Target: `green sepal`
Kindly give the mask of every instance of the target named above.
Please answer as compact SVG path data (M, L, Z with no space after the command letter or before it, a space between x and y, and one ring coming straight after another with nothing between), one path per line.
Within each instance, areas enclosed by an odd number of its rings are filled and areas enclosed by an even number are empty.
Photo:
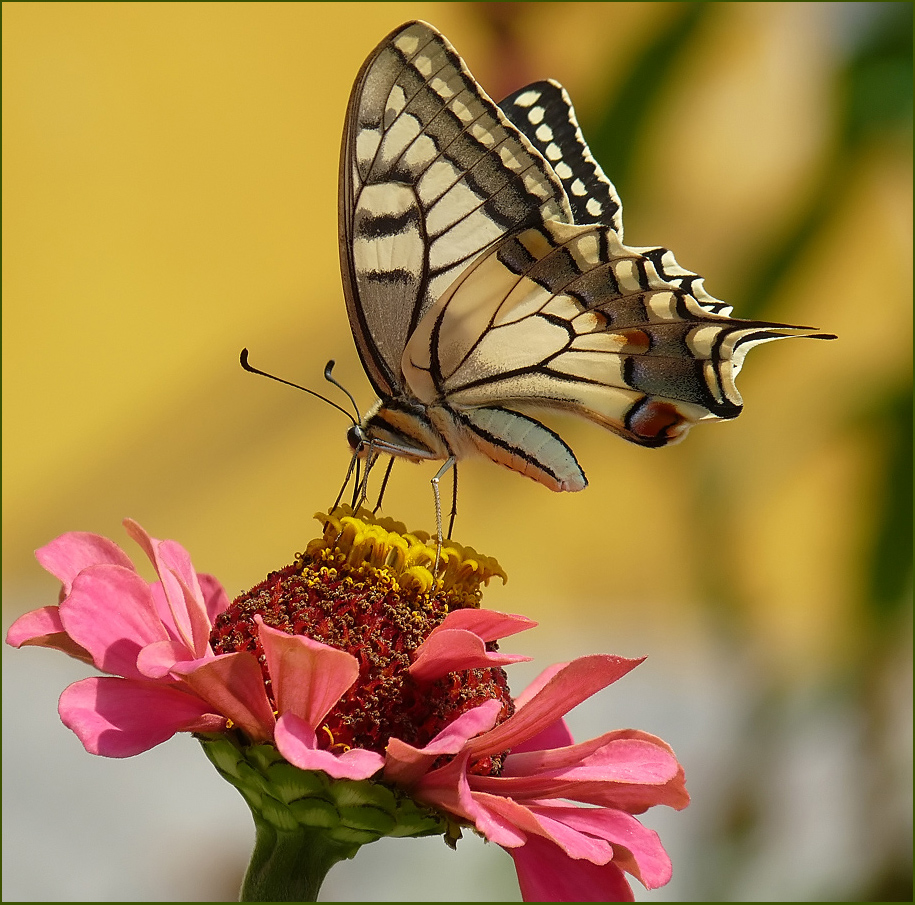
M353 857L361 846L386 836L409 837L441 835L452 848L461 835L461 825L444 814L420 804L399 789L374 779L360 780L334 779L322 771L304 771L286 762L272 744L245 745L236 733L197 736L207 756L222 776L239 790L251 809L257 831L255 850L243 885L241 901L315 901L325 874L337 862Z

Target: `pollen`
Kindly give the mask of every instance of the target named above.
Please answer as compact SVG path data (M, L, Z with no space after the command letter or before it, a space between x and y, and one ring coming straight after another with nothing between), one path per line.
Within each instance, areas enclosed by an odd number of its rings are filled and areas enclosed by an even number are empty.
M507 578L496 560L451 541L442 546L438 575L433 575L435 544L424 532L409 533L401 523L341 507L332 514L316 514L324 529L291 564L268 575L264 581L240 596L217 618L209 641L217 654L248 650L258 658L270 702L276 706L267 665L254 616L260 616L265 624L293 635L304 635L353 655L359 663L359 677L328 715L317 733L320 746L338 752L358 747L382 753L393 736L419 748L465 711L494 698L503 702L499 723L514 711L505 672L499 667L462 670L428 683L415 679L407 672L417 648L452 610L479 606L483 587L494 577ZM472 772L495 776L501 768L502 756L486 757L471 767Z

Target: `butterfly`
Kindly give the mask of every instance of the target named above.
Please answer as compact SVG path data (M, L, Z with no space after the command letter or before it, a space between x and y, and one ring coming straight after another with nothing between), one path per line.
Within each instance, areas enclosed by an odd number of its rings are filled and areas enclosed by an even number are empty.
M679 441L696 422L736 418L743 406L734 382L748 350L759 343L794 335L829 337L806 328L730 317L731 307L707 294L700 276L680 266L667 248L624 246L621 202L584 140L567 92L555 81L534 82L494 104L444 36L426 22L412 21L391 32L372 52L357 75L346 114L340 164L339 211L340 258L347 312L362 365L379 399L347 433L354 460L366 459L366 472L381 454L415 461L444 461L433 481L439 547L443 538L438 480L452 467L460 460L478 454L557 491L580 491L588 482L569 445L528 412L558 410L575 413L640 446L660 447Z

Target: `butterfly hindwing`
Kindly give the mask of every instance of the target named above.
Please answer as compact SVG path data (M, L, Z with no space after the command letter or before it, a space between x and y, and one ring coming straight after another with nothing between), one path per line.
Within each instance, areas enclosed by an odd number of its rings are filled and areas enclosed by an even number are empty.
M551 218L571 221L571 210L560 180L527 139L480 88L446 39L425 23L412 22L392 33L369 57L356 80L347 113L341 159L340 236L344 288L351 325L364 367L380 396L394 396L401 390L400 359L407 341L428 308L481 251L509 233Z
M521 130L546 159L562 183L572 208L574 223L601 223L614 229L623 238L622 207L615 188L593 156L581 132L571 100L563 87L552 79L528 85L505 98L499 105L509 119Z
M737 417L743 405L734 381L749 345L789 335L796 329L775 324L735 320L713 312L676 282L666 279L654 264L654 250L623 246L614 230L602 225L573 225L549 221L507 238L478 258L429 312L410 340L404 359L406 380L419 398L427 402L442 398L459 411L481 406L527 406L569 409L640 445L661 446L679 440L696 421ZM674 275L681 271L668 251L663 263Z

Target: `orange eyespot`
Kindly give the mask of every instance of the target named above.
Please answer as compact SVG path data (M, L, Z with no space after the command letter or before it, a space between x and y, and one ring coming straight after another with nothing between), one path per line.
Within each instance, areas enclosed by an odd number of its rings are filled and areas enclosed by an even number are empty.
M633 328L624 330L614 331L614 334L619 337L620 342L624 344L620 351L632 354L643 354L649 351L650 345L650 337L642 330Z
M668 402L655 400L647 400L636 409L629 419L628 426L635 435L650 440L658 440L663 438L669 441L674 439L683 432L683 426L687 422L674 405Z

